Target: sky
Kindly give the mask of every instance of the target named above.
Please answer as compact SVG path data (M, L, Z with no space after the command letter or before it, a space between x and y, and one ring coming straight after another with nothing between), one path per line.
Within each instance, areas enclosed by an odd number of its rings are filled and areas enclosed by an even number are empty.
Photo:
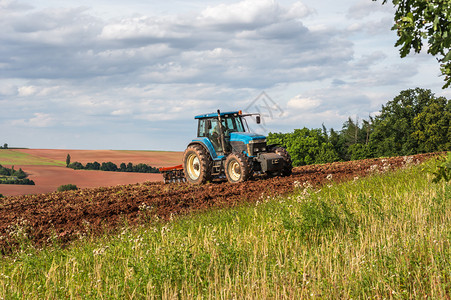
M58 149L174 150L183 151L196 134L197 124L193 116L210 112L239 110L262 113L263 122L259 126L251 125L252 130L262 133L292 131L297 128L333 128L339 130L348 117L358 121L378 114L380 108L403 90L419 87L431 90L437 96L451 97L451 91L441 89L444 83L436 59L426 53L413 54L401 59L395 45L397 33L392 30L394 7L369 0L348 0L336 1L314 0L293 1L285 0L186 1L104 0L0 0L0 139L0 144L8 143L10 147Z

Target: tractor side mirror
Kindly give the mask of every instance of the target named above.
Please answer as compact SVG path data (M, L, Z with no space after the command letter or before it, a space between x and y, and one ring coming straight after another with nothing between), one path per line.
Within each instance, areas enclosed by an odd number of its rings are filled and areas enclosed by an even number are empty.
M258 114L258 116L256 116L256 123L259 124L261 123L261 118Z
M206 120L206 124L207 130L210 130L212 127L211 120Z

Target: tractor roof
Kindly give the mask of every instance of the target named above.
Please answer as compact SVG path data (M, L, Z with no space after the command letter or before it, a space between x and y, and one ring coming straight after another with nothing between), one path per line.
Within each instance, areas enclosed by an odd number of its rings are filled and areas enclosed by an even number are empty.
M204 114L195 116L195 119L212 118L214 118L218 116L218 114L216 113L207 113L209 114ZM233 111L229 112L221 112L220 114L221 116L232 115L237 115L241 114L240 111Z

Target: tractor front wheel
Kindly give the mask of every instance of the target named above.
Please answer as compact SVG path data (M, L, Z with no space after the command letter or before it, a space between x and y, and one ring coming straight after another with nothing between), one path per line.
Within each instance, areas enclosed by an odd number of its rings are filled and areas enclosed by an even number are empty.
M197 145L191 145L187 147L184 153L183 162L184 171L186 179L189 183L198 185L206 182L211 179L212 160L208 152L204 150L203 146Z
M251 177L252 173L251 167L247 159L244 154L240 153L233 153L228 155L225 162L225 170L226 176L229 182L234 183L242 182L247 180Z

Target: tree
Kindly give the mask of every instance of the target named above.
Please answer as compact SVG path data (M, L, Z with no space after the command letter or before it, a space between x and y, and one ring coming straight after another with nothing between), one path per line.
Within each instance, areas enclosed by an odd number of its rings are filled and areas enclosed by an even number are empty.
M354 144L350 146L347 150L348 155L350 160L357 160L371 158L373 157L373 155L370 148L368 144L362 144L358 143L360 144Z
M444 96L436 99L429 105L423 109L423 111L416 116L413 121L414 132L412 133L412 137L417 140L419 152L424 152L445 151L451 149L451 102L448 102Z
M117 171L117 165L111 162L103 162L100 167L100 170L105 171Z
M70 164L69 163L68 167L73 169L76 170L81 170L85 169L85 168L82 163L78 162L74 162Z
M12 175L11 174L8 168L6 168L0 165L0 175L8 176Z
M401 46L400 50L400 56L405 57L412 49L418 54L423 47L423 41L427 39L427 52L433 56L437 56L440 63L442 73L445 77L445 83L443 88L448 88L451 84L451 54L450 50L451 42L451 1L447 0L391 0L396 9L394 20L395 23L391 30L397 30L398 38L395 46ZM389 0L383 0L382 4L384 4Z
M71 157L70 154L67 154L66 161L66 167L68 167L69 166L71 161Z
M267 139L268 144L280 144L286 148L290 155L294 166L304 165L316 163L321 163L339 161L340 157L336 151L334 146L331 142L327 142L328 139L327 134L324 134L324 129L312 129L305 128L301 129L296 129L291 133L269 133Z
M15 176L19 179L23 179L27 177L26 173L20 168L19 170L14 172L15 173L10 175Z
M3 149L8 149L8 145L9 144L5 143L4 142Z
M449 105L446 99L436 98L430 90L418 88L403 91L391 101L382 107L381 114L374 119L373 131L370 136L370 146L376 156L386 156L409 155L427 151L420 143L426 143L427 138L419 132L429 132L425 134L431 137L439 135L442 137L436 143L441 143L449 139L448 131L449 129L449 120L445 119L441 120L443 108ZM433 124L441 124L442 129L436 132ZM426 130L433 126L432 130ZM437 107L438 102L442 104Z

